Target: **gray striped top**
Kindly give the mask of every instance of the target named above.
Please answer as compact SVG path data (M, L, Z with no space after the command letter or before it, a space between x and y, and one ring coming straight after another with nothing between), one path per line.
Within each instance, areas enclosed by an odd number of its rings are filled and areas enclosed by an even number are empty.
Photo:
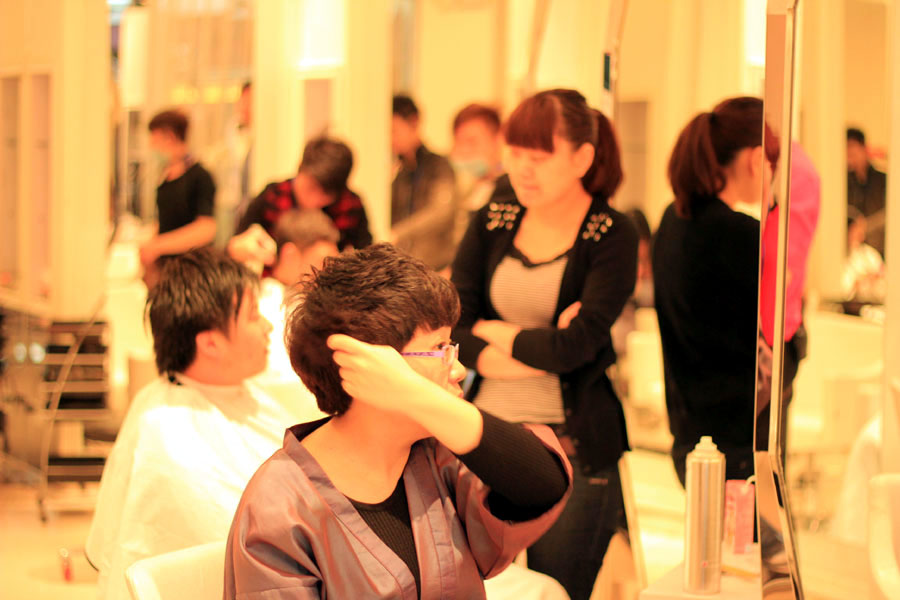
M533 264L514 248L497 267L490 285L490 296L492 304L502 320L526 328L555 326L554 317L563 273L568 261L568 253L546 263ZM564 423L564 417L559 377L555 373L521 379L483 379L474 403L480 409L512 422L541 423Z

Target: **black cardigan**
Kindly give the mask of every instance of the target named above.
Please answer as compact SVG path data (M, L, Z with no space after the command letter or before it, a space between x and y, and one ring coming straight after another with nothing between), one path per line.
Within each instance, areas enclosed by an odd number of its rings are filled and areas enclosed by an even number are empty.
M655 300L662 344L666 399L670 426L676 448L692 448L702 435L711 435L720 448L751 448L755 403L758 319L759 221L732 209L715 197L704 202L698 201L692 219L678 216L673 202L666 210L654 239L652 253Z
M514 339L512 357L529 366L559 375L562 393L567 432L571 437L584 473L591 474L614 466L628 446L623 410L604 371L616 360L609 331L633 291L636 282L638 233L629 219L609 206L605 198L595 197L573 246L561 283L554 321L564 309L577 301L583 302L580 312L567 329L551 327L522 330ZM460 345L460 361L469 368L476 368L478 356L488 343L471 332L478 319L501 319L489 300L490 282L497 267L510 250L525 209L518 201L505 175L498 180L497 187L489 202L472 217L453 264L452 278L461 299L461 317L452 335ZM480 376L470 392L470 400L477 392Z

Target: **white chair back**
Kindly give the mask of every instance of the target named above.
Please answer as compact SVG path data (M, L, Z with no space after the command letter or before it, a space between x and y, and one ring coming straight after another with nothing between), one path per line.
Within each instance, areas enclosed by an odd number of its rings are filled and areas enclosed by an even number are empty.
M650 409L655 412L666 413L665 394L663 379L663 362L660 336L658 331L648 331L634 330L627 335L626 342L627 373L628 381L628 400L633 406Z
M877 588L885 598L900 598L900 474L888 473L873 477L869 484L869 506L868 539L870 569Z
M133 600L173 600L187 598L194 600L221 600L224 592L224 575L225 543L222 541L188 548L137 561L126 570L126 581Z
M485 581L486 600L570 600L564 588L554 579L546 575L526 568L518 564L514 563L498 575Z
M193 600L221 600L224 592L224 576L225 542L216 542L168 553L138 561L126 570L126 580L133 600L180 600L186 598ZM560 584L549 577L513 563L500 575L485 582L487 600L568 600L568 596Z

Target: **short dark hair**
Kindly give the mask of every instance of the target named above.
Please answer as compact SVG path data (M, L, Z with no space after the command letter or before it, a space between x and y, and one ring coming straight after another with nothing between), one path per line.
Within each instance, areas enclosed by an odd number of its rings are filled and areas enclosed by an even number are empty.
M353 167L353 154L349 147L341 141L327 137L319 137L311 140L306 144L298 171L306 174L316 180L326 193L334 195L342 193L346 188L348 179Z
M333 352L325 343L331 334L346 334L368 343L391 346L399 351L410 341L418 329L436 330L441 327L455 325L460 309L458 295L452 284L419 260L402 253L390 244L381 243L335 257L326 258L323 268L301 279L298 301L287 320L285 331L285 342L293 368L305 385L315 395L319 409L334 416L343 414L350 406L351 398L342 388L338 367L333 360Z
M285 243L292 243L303 251L319 241L328 241L337 245L340 235L333 221L322 211L318 209L292 209L282 214L277 220L273 230L273 235L279 254Z
M599 111L589 107L583 95L572 89L554 89L540 92L522 101L510 116L505 126L505 137L508 145L554 152L553 136L557 135L568 141L577 149L587 142L595 148L594 162L582 178L582 185L587 192L609 198L615 193L623 179L619 147L613 126L606 116Z
M726 182L725 168L730 165L741 150L761 146L774 169L777 165L780 151L779 139L764 119L763 100L753 97L735 97L720 102L712 111L698 114L687 125L679 135L668 164L668 177L675 196L675 207L678 214L685 218L693 216L697 204L705 203L714 198L723 190Z
M165 130L170 132L181 141L185 141L186 139L189 123L187 116L178 110L167 110L159 113L154 116L149 123L148 127L148 131Z
M245 290L257 288L258 280L253 273L220 250L211 248L198 248L182 254L163 259L158 283L149 291L146 308L154 341L155 358L158 371L162 374L183 373L196 359L196 335L204 331L217 330L228 335L240 309Z
M251 89L252 87L252 82L251 80L247 80L242 84L241 91L242 94Z
M847 141L855 141L861 145L865 146L866 142L865 135L861 129L852 127L847 129Z
M453 123L453 130L454 134L463 124L476 120L481 120L495 133L499 131L501 126L501 121L499 113L495 108L481 104L473 103L466 106L459 111L455 117Z
M407 95L400 94L393 96L392 109L392 115L396 116L408 121L419 118L419 110L415 102Z

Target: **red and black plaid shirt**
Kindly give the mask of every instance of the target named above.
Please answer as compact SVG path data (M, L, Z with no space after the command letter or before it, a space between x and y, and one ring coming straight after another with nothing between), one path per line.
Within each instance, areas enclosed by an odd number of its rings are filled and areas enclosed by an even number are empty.
M361 248L371 245L372 237L369 231L367 216L360 196L346 188L336 201L322 209L333 221L340 234L338 246L341 251L348 247ZM278 219L287 211L298 207L298 203L293 191L292 179L270 184L249 204L236 229L235 235L242 233L254 223L259 223L271 236Z

